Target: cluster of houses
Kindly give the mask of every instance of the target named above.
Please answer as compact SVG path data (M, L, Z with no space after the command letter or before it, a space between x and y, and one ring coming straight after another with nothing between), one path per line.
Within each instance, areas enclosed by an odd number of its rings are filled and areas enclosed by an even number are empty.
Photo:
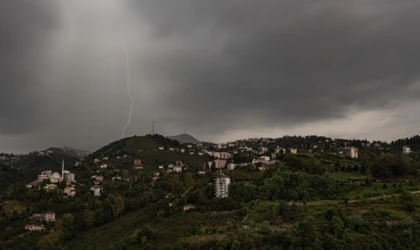
M0 163L5 163L5 164L9 163L13 163L21 159L20 158L20 157L15 155L9 154L0 153Z
M38 152L38 156L49 156L53 154L54 153L50 150L43 150L45 151L40 151Z
M28 218L28 222L25 226L25 230L32 232L35 231L44 231L45 229L45 227L43 223L48 223L57 221L56 220L56 215L54 212L48 211L49 212L41 213L35 213L31 216Z
M63 190L65 194L69 197L73 197L76 195L76 191L74 183L76 182L74 173L72 173L64 168L64 161L63 159L62 165L62 169L61 174L57 172L54 172L54 173L50 170L43 171L38 175L36 180L33 181L26 185L28 189L29 188L40 188L42 182L46 181L50 182L46 184L42 187L48 191L53 190L57 188L57 183L65 182L67 186Z

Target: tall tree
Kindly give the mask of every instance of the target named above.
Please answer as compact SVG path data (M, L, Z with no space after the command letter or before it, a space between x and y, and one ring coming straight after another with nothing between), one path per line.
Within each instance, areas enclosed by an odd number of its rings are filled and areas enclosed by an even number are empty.
M193 176L192 173L188 173L185 175L185 179L184 182L187 189L192 188L195 186L195 181Z
M95 212L91 210L87 209L84 212L84 216L83 216L85 224L86 224L87 228L92 228L93 225L95 221Z
M124 210L125 209L124 202L123 198L120 196L116 196L118 197L115 197L112 206L111 204L112 208L114 217L118 217Z
M178 175L174 175L176 176L173 176L171 183L172 192L180 194L178 193L182 192L183 186L183 184Z

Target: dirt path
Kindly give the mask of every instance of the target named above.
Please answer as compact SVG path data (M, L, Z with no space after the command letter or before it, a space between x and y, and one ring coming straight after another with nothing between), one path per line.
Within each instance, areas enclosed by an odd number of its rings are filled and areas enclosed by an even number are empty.
M368 198L364 200L375 200L385 198L393 197L394 196L398 196L402 194L394 194L392 195L383 195L383 196ZM352 200L347 203L355 203L363 200L360 199L358 200ZM420 194L420 191L412 191L414 192L409 192L412 194Z

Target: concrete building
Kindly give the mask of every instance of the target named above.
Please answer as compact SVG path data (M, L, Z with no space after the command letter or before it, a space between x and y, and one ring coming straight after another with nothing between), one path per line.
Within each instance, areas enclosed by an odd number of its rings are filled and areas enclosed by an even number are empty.
M56 214L53 212L49 211L47 212L46 212L42 215L45 221L48 222L52 222L56 221Z
M403 154L410 154L411 152L411 148L409 146L405 146L401 149L403 149Z
M344 155L349 157L352 158L358 158L358 149L352 146L350 147L348 147L344 148L343 153Z
M266 162L270 161L270 157L268 156L260 156L260 161L262 162Z
M103 188L100 186L96 185L91 187L91 191L93 191L94 196L101 196L102 192L103 192Z
M214 152L213 155L215 158L224 159L229 159L233 156L229 153L225 152Z
M227 169L230 170L234 170L236 168L236 164L234 163L230 163L227 165Z
M182 172L182 166L174 166L173 168L173 172L179 173Z
M230 184L230 178L223 175L221 175L215 179L215 196L218 198L223 198L228 197L228 188Z
M68 187L64 188L64 193L68 195L66 196L73 197L76 195L76 189L73 187Z
M227 160L225 159L217 159L215 160L214 161L214 165L216 169L218 169L225 168L227 163Z
M295 148L290 148L290 152L293 154L297 154L297 149Z

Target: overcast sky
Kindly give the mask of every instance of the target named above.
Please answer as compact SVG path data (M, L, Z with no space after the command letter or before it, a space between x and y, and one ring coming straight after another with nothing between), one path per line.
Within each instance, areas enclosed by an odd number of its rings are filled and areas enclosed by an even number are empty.
M135 103L131 121L125 136L148 134L154 120L156 133L171 135L187 132L202 140L218 142L253 137L280 137L284 135L322 135L345 138L363 138L388 141L417 134L420 126L420 46L420 0L368 0L339 1L335 0L140 0L36 0L0 0L0 152L25 152L49 147L66 145L92 150L118 139L127 120L130 106L126 84L126 60L124 49L124 41L130 56L130 82Z

